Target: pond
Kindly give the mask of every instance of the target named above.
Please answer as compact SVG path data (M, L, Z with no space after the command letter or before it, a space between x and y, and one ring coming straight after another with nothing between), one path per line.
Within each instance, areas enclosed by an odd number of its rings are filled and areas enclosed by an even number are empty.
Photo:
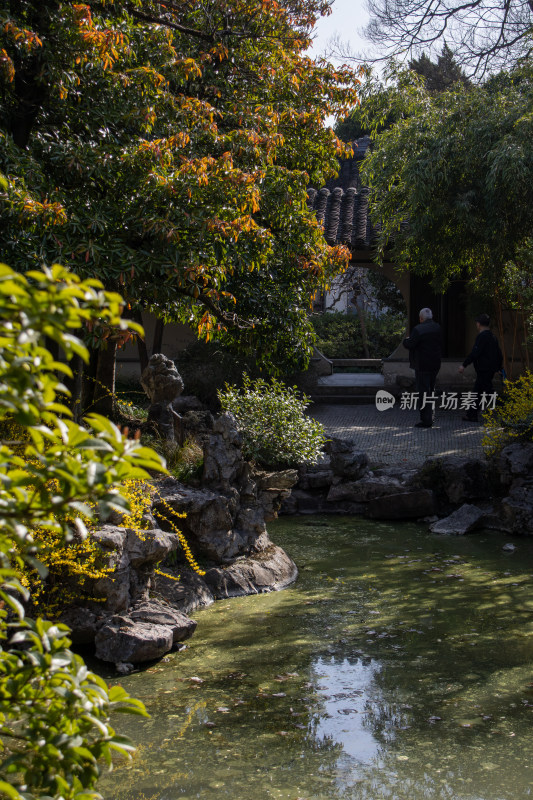
M115 722L140 748L132 761L104 778L99 786L106 800L165 800L184 798L248 800L429 800L516 800L533 795L531 752L533 741L533 541L515 538L516 552L504 552L505 537L488 532L462 537L438 537L419 524L378 524L352 516L279 519L268 527L272 539L286 549L301 569L297 583L283 592L222 601L194 614L199 626L187 649L119 682L144 701L152 717L147 720L121 715Z

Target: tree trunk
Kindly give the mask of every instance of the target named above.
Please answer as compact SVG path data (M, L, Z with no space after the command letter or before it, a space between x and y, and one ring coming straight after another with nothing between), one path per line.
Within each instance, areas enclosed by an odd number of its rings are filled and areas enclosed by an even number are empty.
M98 351L98 359L97 363L92 411L103 415L112 419L115 401L115 388L116 358L117 344L113 341L108 341L105 347Z
M364 302L360 296L359 296L356 303L361 329L362 341L364 357L366 358L370 358L368 343L368 336L366 324L366 312L364 306Z
M163 319L157 318L156 320L153 339L152 354L161 353L163 336L165 324Z
M73 414L73 418L75 422L80 423L83 411L82 404L84 370L84 362L80 356L76 355L70 360L69 365L73 374L72 378L66 378L65 383L70 392L69 406Z
M149 357L145 339L141 339L137 334L137 346L140 365L141 375L148 365ZM143 324L142 313L139 308L133 310L131 316L133 321L141 325Z

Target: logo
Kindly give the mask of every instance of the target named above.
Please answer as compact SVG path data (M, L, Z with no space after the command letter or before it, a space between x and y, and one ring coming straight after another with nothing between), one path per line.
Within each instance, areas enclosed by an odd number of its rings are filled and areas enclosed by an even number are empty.
M382 411L390 409L395 405L396 399L393 395L388 392L384 390L380 390L376 393L375 400L377 410Z

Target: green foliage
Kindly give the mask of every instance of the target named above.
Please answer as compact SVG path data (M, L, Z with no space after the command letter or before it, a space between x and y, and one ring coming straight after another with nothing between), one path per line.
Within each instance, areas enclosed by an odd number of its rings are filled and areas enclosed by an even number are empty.
M169 473L182 483L188 484L200 480L203 470L203 449L195 439L188 437L181 446L175 442L151 436L143 435L143 442L155 450L165 461Z
M374 150L365 160L362 170L363 178L371 188L371 217L381 225L378 234L378 258L393 244L393 257L401 267L432 276L435 288L444 288L452 278L466 278L488 297L496 298L503 285L505 264L517 259L533 228L533 75L531 64L488 80L484 85L450 91L433 96L409 72L393 72L391 86L373 97L375 119L395 108L399 118L394 126L376 137Z
M337 156L345 151L324 122L329 114L345 114L356 103L356 73L305 56L315 22L329 10L324 0L282 3L271 0L209 0L205 2L160 4L151 0L117 0L96 3L26 1L3 4L0 13L0 165L8 186L0 195L1 222L0 243L5 259L15 266L60 261L81 275L98 276L108 289L119 290L134 309L144 306L162 318L193 324L204 339L221 338L277 367L286 361L295 366L311 352L306 312L311 295L347 265L347 250L329 247L305 200L308 183L322 184L337 171Z
M521 247L517 247L515 260L507 262L504 267L502 284L499 290L499 296L502 302L512 309L520 314L524 322L525 341L519 343L528 346L533 345L533 238L527 238Z
M466 75L461 67L456 62L452 51L445 42L436 62L432 62L424 51L418 59L414 59L410 62L409 67L424 78L425 83L427 90L431 93L435 93L445 91L452 88L455 84L460 84L464 87L471 85L471 82Z
M59 266L22 275L0 264L0 420L5 431L8 421L24 428L24 437L0 443L0 708L0 793L17 800L32 800L40 797L88 800L99 796L93 787L100 772L99 759L109 762L114 751L127 755L131 747L116 734L108 719L114 710L143 713L143 705L118 688L109 690L69 649L68 628L38 619L33 621L26 618L23 602L29 595L21 580L21 571L28 566L43 575L47 570L39 560L39 546L49 535L64 545L74 535L78 541L87 537L86 523L115 509L124 510L128 505L118 486L123 480L149 478L149 471L164 469L156 453L127 438L107 419L92 414L83 425L75 424L61 399L66 393L59 376L70 376L69 366L54 359L43 343L45 336L58 344L68 360L74 353L87 360L87 350L73 332L100 321L126 331L127 323L121 319L122 301L119 295L104 292L101 283L94 280L82 281Z
M224 391L219 391L219 399L223 411L233 414L243 435L243 452L245 457L264 467L276 469L297 466L305 461L316 462L320 455L322 446L326 442L323 426L303 413L309 404L309 400L304 394L301 398L297 391L274 379L268 383L262 379L252 380L244 374L242 389L227 384Z
M333 312L312 316L312 322L317 336L316 346L327 358L364 358L364 352L360 321L358 315ZM367 314L365 318L367 331L369 358L387 358L399 344L405 332L405 315L397 313L388 313L379 315Z
M498 453L507 445L518 441L533 442L533 375L529 370L515 381L506 381L504 392L496 408L484 414L485 433L483 439L483 446L488 455L494 455Z

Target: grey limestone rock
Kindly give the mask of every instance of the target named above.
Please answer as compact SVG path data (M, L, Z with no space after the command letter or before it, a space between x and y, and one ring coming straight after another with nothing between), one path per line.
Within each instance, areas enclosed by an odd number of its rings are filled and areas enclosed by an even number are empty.
M450 503L457 504L474 499L490 499L493 495L495 485L497 481L495 472L492 466L483 460L459 456L449 455L428 458L419 473L418 478L420 484L435 491L446 498Z
M221 598L234 597L280 590L288 586L296 580L298 573L297 567L283 549L275 545L271 545L267 550L255 555L237 560L230 565L222 567L215 567L206 572L205 579L217 599Z
M149 600L134 605L126 615L115 615L107 620L97 633L95 639L95 655L102 660L115 663L128 662L134 664L155 660L171 650L174 645L192 636L198 624L181 612L158 600Z
M511 532L526 534L533 534L533 486L524 485L512 488L507 497L502 498L501 505L503 518L503 522L507 524Z
M181 611L171 607L168 603L163 602L159 600L151 599L135 604L128 612L128 617L134 621L138 621L158 625L166 626L171 628L173 632L173 643L185 640L192 636L198 624Z
M169 518L182 530L194 552L217 562L224 561L234 558L246 550L247 540L241 533L234 529L234 516L235 508L232 508L232 498L206 489L188 488L172 479L166 479L158 485L159 493L165 502L156 499L154 503L154 511L158 517L160 523L163 527ZM186 517L182 518L177 515L184 513Z
M142 373L141 378L141 384L151 403L148 414L148 422L154 422L161 436L167 440L172 441L181 440L181 417L174 409L172 404L183 390L183 381L173 361L162 354L158 353L151 356L148 365Z
M87 608L98 616L125 613L132 603L147 596L154 573L155 564L161 561L178 546L178 536L156 529L141 531L108 525L92 533L92 537L102 551L102 567L112 571L102 577L87 581L84 589L86 594L95 598L101 599L101 602L87 602ZM78 615L78 621L74 617L68 623L72 628L74 637L84 637L87 641L88 629L82 616ZM71 585L73 589L79 588L77 576L72 576Z
M469 504L463 504L461 507L448 516L432 524L430 527L431 532L440 534L457 535L464 535L481 526L485 513L479 507Z
M325 448L330 457L330 467L334 474L345 478L356 479L361 477L367 473L369 460L367 454L359 450L350 442L340 439L333 438L326 443Z
M356 502L369 502L374 499L385 496L399 494L408 490L398 478L386 476L376 476L370 475L364 477L357 481L341 483L336 486L332 486L328 495L328 501L343 499L349 499Z
M155 576L153 594L163 599L170 605L186 614L193 612L197 608L210 606L214 601L212 591L202 577L186 567L174 568L165 567L162 571Z
M141 375L141 385L148 396L152 404L159 403L166 405L171 403L182 393L184 385L181 377L173 361L159 352L151 356L148 365Z
M174 632L171 626L155 624L133 620L125 616L114 616L97 632L95 639L95 656L104 661L115 663L129 662L135 664L155 660L161 657L172 649L174 638Z
M517 442L507 446L501 451L498 463L498 467L500 474L502 483L508 485L517 478L523 478L533 477L533 443L525 442Z
M103 613L98 614L94 611L84 606L70 606L61 612L60 622L70 627L71 631L71 638L74 644L89 644L93 643L98 630L105 621L105 617Z

